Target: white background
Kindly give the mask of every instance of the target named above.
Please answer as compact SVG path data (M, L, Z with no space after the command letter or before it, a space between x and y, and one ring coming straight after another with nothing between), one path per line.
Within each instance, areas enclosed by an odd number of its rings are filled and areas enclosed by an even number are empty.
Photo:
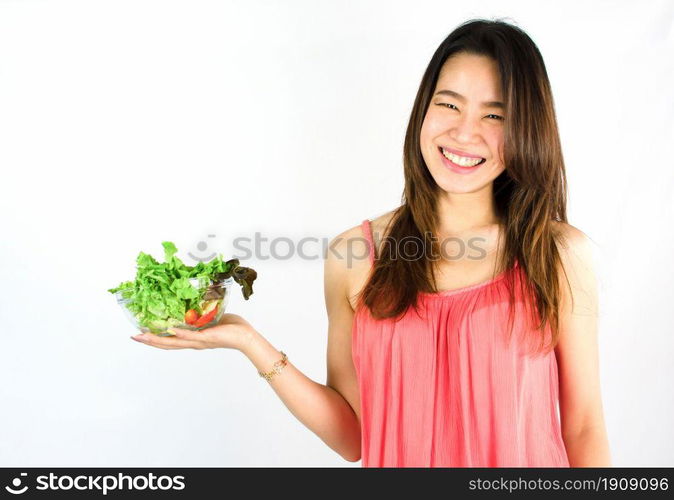
M249 361L237 351L164 351L128 339L135 331L106 290L134 276L134 257L142 250L162 258L161 241L174 241L186 263L200 240L229 259L235 237L328 238L397 206L402 190L402 144L407 121L421 76L438 44L460 23L471 17L505 18L526 30L542 51L552 84L570 187L569 222L592 237L598 248L602 307L600 323L601 383L612 456L615 466L674 466L673 320L674 180L672 159L674 134L674 2L471 2L423 1L410 2L222 1L0 1L0 104L1 232L0 466L351 466L293 417ZM228 309L245 317L311 379L325 384L327 323L323 295L323 260L314 244L316 260L242 259L260 274L249 302L237 290Z

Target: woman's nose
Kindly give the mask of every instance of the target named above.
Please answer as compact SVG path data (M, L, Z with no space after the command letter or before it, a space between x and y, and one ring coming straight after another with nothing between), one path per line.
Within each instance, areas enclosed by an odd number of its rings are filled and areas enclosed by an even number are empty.
M468 117L457 118L457 119L453 124L450 131L453 139L458 142L465 143L471 143L477 134L479 134L479 125L475 120Z

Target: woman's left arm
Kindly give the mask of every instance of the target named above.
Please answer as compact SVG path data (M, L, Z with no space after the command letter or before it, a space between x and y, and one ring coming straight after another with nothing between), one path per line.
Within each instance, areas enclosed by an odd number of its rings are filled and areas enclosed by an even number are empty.
M558 248L569 284L560 268L561 297L559 318L560 336L555 351L558 366L561 427L570 467L611 467L611 461L607 433L604 420L600 387L598 338L598 294L594 260L593 243L583 232L570 225L561 223L562 241Z

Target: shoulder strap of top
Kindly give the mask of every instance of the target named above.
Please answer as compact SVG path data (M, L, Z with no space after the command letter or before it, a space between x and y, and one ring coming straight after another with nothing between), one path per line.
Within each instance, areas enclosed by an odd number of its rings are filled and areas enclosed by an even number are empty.
M368 253L369 259L371 264L375 263L374 262L376 251L373 240L373 236L369 219L365 219L361 225L362 230L368 243Z

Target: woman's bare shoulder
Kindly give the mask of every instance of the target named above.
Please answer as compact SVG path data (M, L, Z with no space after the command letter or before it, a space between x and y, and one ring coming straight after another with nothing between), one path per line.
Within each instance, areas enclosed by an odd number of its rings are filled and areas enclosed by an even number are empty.
M346 287L351 305L355 310L355 297L364 285L371 267L369 259L369 249L366 236L363 232L362 222L367 218L363 217L361 221L333 237L327 249L328 253L327 259L333 263L328 265L334 265L342 269L346 282ZM381 240L381 236L394 213L394 209L374 218L369 218L376 246Z
M396 208L386 212L372 219L371 220L374 225L380 227L385 227L391 220L395 214Z
M334 237L332 241L335 243L335 247L342 249L346 249L350 244L353 248L354 253L361 254L360 250L367 249L366 236L363 232L362 222L367 218L364 218L357 224L346 229ZM376 239L383 234L394 215L396 208L374 218L368 218L370 222L371 230L374 234Z
M600 257L600 248L586 233L571 224L555 221L554 226L559 236L556 242L560 258L560 280L569 280L569 284L578 295L584 294L594 311L596 304L596 289L598 276L601 272Z
M371 220L371 225L376 247L379 247L380 243L389 231L390 229L390 224L398 209L399 208L395 208Z
M592 246L593 242L589 236L584 232L576 227L566 222L558 221L553 221L552 223L553 231L556 237L558 246L560 250L571 251L581 250Z
M366 265L368 261L368 248L366 236L363 232L362 221L361 222L344 230L332 238L328 244L326 259L333 262L346 271L349 276L352 273L353 269L362 267Z

